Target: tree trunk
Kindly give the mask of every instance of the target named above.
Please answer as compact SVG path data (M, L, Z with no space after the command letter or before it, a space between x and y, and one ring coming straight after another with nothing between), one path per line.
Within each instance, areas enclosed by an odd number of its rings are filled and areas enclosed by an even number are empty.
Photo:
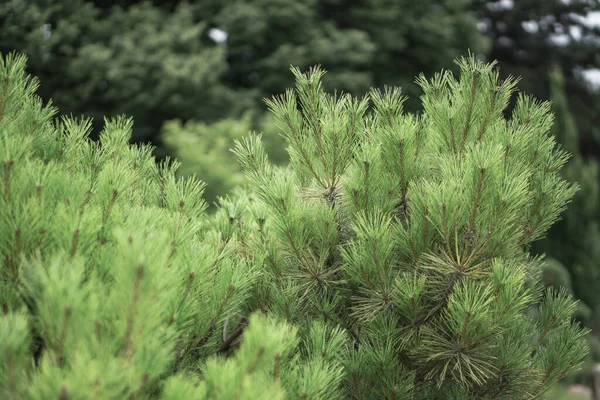
M593 367L592 372L592 378L591 376L592 384L592 396L594 400L600 400L600 364L597 364Z

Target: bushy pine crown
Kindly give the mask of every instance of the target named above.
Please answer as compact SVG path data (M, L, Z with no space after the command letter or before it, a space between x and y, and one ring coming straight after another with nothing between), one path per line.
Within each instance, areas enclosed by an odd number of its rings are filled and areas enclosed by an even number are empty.
M148 146L128 146L132 122L122 118L107 121L99 143L88 140L89 120L53 119L55 110L35 97L36 81L25 76L25 59L18 56L0 57L0 397L12 399L143 398L186 399L295 399L372 398L535 399L569 370L578 366L585 353L584 331L569 321L576 304L563 291L541 290L538 261L526 255L527 244L543 235L576 190L557 175L567 158L547 133L551 123L548 107L522 95L510 122L501 117L516 81L500 82L493 67L470 59L460 60L461 78L443 72L430 81L422 78L424 115L403 115L400 90L373 91L367 99L325 94L321 88L322 70L314 69L305 75L294 69L298 87L269 103L289 144L291 163L288 169L271 167L257 136L239 142L235 150L252 183L252 194L222 200L214 217L204 216L203 185L194 179L175 179L176 162L156 164Z
M325 94L320 84L324 71L316 67L304 75L295 68L296 88L267 102L289 144L290 167L284 171L270 166L258 137L239 141L235 150L252 181L252 190L259 202L251 209L260 226L265 268L270 279L261 283L261 307L299 326L316 319L344 327L350 338L339 396L344 398L471 399L538 399L550 386L578 364L587 351L581 328L570 323L576 304L564 290L543 290L539 276L541 259L528 256L528 245L547 231L576 191L576 186L563 180L559 173L568 156L548 133L553 123L549 105L520 94L510 120L502 115L515 89L516 79L501 80L495 67L469 58L459 59L460 76L444 71L430 80L420 76L417 81L424 91L422 115L403 114L404 98L398 88L374 89L366 98Z

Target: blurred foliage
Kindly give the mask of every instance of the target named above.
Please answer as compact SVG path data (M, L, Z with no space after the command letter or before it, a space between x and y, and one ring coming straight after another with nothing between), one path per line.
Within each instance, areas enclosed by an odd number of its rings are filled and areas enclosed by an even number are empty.
M600 263L599 200L600 188L598 180L598 162L594 159L585 160L579 150L579 132L566 96L564 75L558 66L553 67L549 76L551 84L550 90L553 109L555 114L554 133L567 151L573 154L563 170L563 176L570 181L579 181L580 189L560 220L550 229L547 239L533 247L538 252L546 252L556 258L547 259L543 269L543 278L546 285L562 286L580 300L575 318L596 331L596 336L591 335L587 338L590 351L586 358L581 370L569 374L565 379L566 383L588 384L593 366L600 361L600 297L598 293L600 286ZM558 390L547 399L565 399L578 398L572 393L567 393L565 388L564 394Z
M247 112L239 119L224 119L211 124L200 122L190 121L185 123L179 120L168 121L163 127L162 134L162 141L170 153L176 154L178 159L182 164L176 174L187 177L193 175L207 183L204 195L209 204L213 205L219 195L224 195L231 192L235 186L247 183L235 156L230 150L234 145L235 140L247 136L254 126L258 126L263 135L263 139L267 151L275 163L282 164L286 162L287 158L284 151L285 145L284 139L277 134L275 124L271 115L257 119L253 113Z
M237 114L238 110L246 108L242 92L227 88L220 79L227 69L224 47L205 40L206 23L197 21L193 16L192 9L183 3L170 13L146 3L132 5L125 9L117 7L103 10L86 1L41 0L34 3L22 0L9 0L0 5L0 52L17 50L29 56L28 72L41 78L44 83L39 94L46 99L50 98L66 112L94 117L99 125L104 116L114 116L122 113L135 117L134 141L156 141L158 131L164 120L175 118L213 120Z
M591 319L596 310L600 310L600 297L598 293L600 286L600 206L599 202L600 186L598 179L599 166L595 159L585 159L579 150L579 132L565 92L565 81L560 69L556 66L550 74L551 84L551 98L555 115L554 133L565 149L571 153L572 157L565 167L563 173L566 179L579 182L580 189L562 218L550 231L547 239L536 246L536 251L549 253L558 260L548 262L544 276L547 284L567 286L582 303L581 308L586 325L590 326L594 323Z
M170 119L214 121L223 118L241 116L241 111L253 108L264 110L261 99L282 91L293 83L287 68L292 64L303 69L314 64L322 64L329 72L329 86L356 94L366 93L370 86L402 85L417 105L416 87L412 78L421 72L427 74L452 65L452 60L470 49L479 52L486 50L486 41L477 29L476 19L467 10L471 0L426 0L417 2L328 0L301 0L292 2L285 0L206 0L190 2L161 0L141 4L137 1L40 0L33 3L25 0L6 0L0 6L0 52L18 51L26 54L30 60L28 72L41 78L43 84L40 93L45 100L51 98L65 112L93 116L100 124L103 115L126 114L135 118L134 141L152 141L158 147L161 123ZM227 34L226 42L217 43L210 37L211 29L219 28Z
M545 400L590 400L590 398L587 394L583 393L577 393L569 392L569 387L566 385L555 385L544 397Z
M565 89L567 98L572 110L574 122L581 134L579 145L584 155L596 157L600 155L600 91L590 90L590 85L580 77L583 69L600 68L600 26L592 26L585 22L585 17L589 12L600 11L600 2L596 0L496 0L474 0L473 9L481 21L482 31L492 39L492 46L486 58L498 61L503 76L512 75L521 77L520 86L522 90L532 94L541 99L551 98L549 70L553 65L558 66L565 76Z
M284 0L243 0L222 2L214 14L203 13L203 17L228 33L228 82L234 86L257 88L262 97L281 92L293 82L287 70L290 63L304 70L315 64L321 64L328 72L327 87L362 95L371 86L395 85L403 87L404 92L414 98L413 109L417 107L419 91L413 77L421 72L428 73L452 66L451 60L471 49L477 53L487 50L486 40L478 31L475 16L467 11L471 0L429 0L417 1L377 0L302 0L291 2ZM204 8L203 2L198 2L198 8Z

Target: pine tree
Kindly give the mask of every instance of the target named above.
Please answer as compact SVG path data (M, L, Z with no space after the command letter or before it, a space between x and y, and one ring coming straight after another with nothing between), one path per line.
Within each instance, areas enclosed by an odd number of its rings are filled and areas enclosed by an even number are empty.
M99 142L89 141L90 121L54 117L56 110L35 96L38 81L24 74L25 58L11 55L0 58L0 394L5 399L91 398L118 399L394 398L501 399L537 398L560 377L578 365L586 353L585 332L570 320L577 305L564 290L543 290L539 276L540 260L530 258L524 248L547 230L576 190L559 175L567 156L547 133L551 122L548 106L522 95L510 122L501 115L516 81L500 82L492 67L467 59L460 61L461 78L443 72L430 81L422 77L424 116L403 115L400 90L372 91L370 99L322 93L320 69L302 74L296 69L297 89L268 102L289 142L290 167L272 167L257 136L238 141L235 151L247 172L254 193L222 200L214 217L204 215L203 184L192 178L175 178L177 162L167 160L157 165L148 146L128 146L132 122L123 118L107 120Z
M398 88L370 92L370 99L324 93L321 86L322 69L314 69L303 75L295 68L296 89L267 102L289 144L290 164L288 171L271 167L258 137L240 141L235 150L251 181L256 204L250 209L260 228L257 239L270 279L261 281L258 306L300 326L315 319L343 327L351 337L341 389L348 398L390 398L515 399L538 398L554 383L579 363L586 350L582 329L570 322L577 305L565 290L543 290L539 274L542 261L527 254L531 243L545 234L577 189L560 177L560 169L569 158L548 133L553 123L548 104L520 94L510 121L502 116L517 82L512 78L500 82L498 71L471 58L459 60L460 77L444 71L430 80L420 77L424 116L403 115L403 98Z

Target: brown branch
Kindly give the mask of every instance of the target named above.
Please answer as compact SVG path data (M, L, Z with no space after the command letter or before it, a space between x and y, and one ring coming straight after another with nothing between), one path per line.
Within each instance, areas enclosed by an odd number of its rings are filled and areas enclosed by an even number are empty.
M247 321L248 321L246 317L242 317L242 318L237 325L219 347L218 349L218 353L224 353L228 351L235 340L241 336L243 332L247 325Z

